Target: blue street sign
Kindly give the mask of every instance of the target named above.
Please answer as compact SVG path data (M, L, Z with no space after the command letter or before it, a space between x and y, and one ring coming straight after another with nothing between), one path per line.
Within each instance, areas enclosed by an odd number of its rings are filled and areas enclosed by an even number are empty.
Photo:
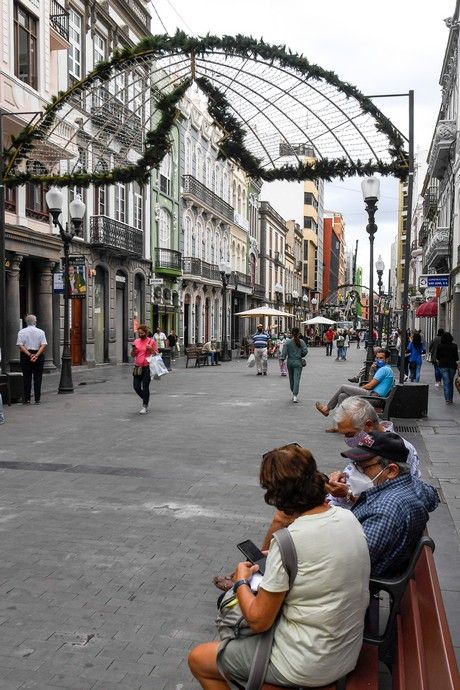
M433 288L440 287L440 288L449 286L449 274L432 274L430 275L421 275L419 278L419 288Z

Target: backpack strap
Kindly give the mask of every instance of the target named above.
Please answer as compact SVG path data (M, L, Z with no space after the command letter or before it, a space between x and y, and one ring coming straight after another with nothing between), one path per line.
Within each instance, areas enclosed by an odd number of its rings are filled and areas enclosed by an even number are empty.
M270 629L260 635L251 667L247 683L245 687L246 690L260 690L264 682L268 667L278 618L273 624ZM298 565L298 561L295 546L289 531L286 527L274 533L273 536L277 543L280 551L283 566L289 577L289 589L291 589L297 575Z

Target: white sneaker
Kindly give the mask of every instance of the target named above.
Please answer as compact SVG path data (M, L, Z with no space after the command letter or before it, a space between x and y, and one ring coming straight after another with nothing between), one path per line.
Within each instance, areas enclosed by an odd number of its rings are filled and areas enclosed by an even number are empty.
M139 414L147 414L148 410L149 409L145 406L144 406L139 410Z
M440 387L440 382L435 382L435 387Z
M405 375L404 377L404 381L405 383L408 379L408 375Z
M294 395L293 398L293 403L298 403L298 399L297 396Z

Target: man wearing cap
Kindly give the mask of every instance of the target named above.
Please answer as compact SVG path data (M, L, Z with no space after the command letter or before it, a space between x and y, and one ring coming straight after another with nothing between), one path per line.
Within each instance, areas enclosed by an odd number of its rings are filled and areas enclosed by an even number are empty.
M348 449L340 454L351 460L356 468L366 479L368 488L364 489L351 509L361 524L367 538L371 561L371 575L376 576L392 576L398 573L406 564L422 534L429 517L428 513L434 510L439 502L437 491L431 486L412 476L407 461L408 449L399 435L389 432L384 433L373 431L364 436L356 447Z
M270 335L263 330L263 325L259 324L257 327L257 332L251 337L254 345L254 353L257 370L257 375L267 375L268 348L270 343Z

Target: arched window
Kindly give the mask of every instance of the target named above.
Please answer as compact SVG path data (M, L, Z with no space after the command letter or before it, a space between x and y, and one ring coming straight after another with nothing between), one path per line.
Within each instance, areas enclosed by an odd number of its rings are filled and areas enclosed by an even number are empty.
M210 155L206 156L205 171L205 184L208 189L212 189L212 161Z
M245 219L247 217L246 200L246 191L243 187L242 194L242 213Z
M171 182L172 160L171 154L168 152L164 157L160 164L159 173L159 188L161 193L169 195L171 194Z
M237 192L237 210L240 215L241 213L241 187L242 186L238 185Z
M221 248L221 241L220 232L216 230L215 239L215 259L214 263L219 264L220 260L222 259Z
M196 224L196 244L194 256L198 258L205 258L203 254L204 252L204 246L203 227L202 222L198 221Z
M159 247L169 249L171 245L171 225L172 227L171 217L168 211L162 207L159 214Z
M201 147L198 143L196 146L196 151L195 168L194 166L195 171L194 176L200 181L202 181L203 157L203 155Z
M214 191L218 196L222 197L222 171L220 166L217 162L215 168L215 187Z
M228 201L228 191L229 193L228 184L228 175L227 171L224 170L223 175L223 198L227 203Z
M205 245L206 257L206 261L209 263L213 263L213 248L212 235L213 235L211 226L209 224L206 229L206 241Z
M237 210L237 206L236 187L236 183L237 182L233 181L233 191L232 200L232 204L235 210Z
M230 262L232 269L233 270L237 269L236 260L236 249L235 242L233 242L231 248L231 257Z

